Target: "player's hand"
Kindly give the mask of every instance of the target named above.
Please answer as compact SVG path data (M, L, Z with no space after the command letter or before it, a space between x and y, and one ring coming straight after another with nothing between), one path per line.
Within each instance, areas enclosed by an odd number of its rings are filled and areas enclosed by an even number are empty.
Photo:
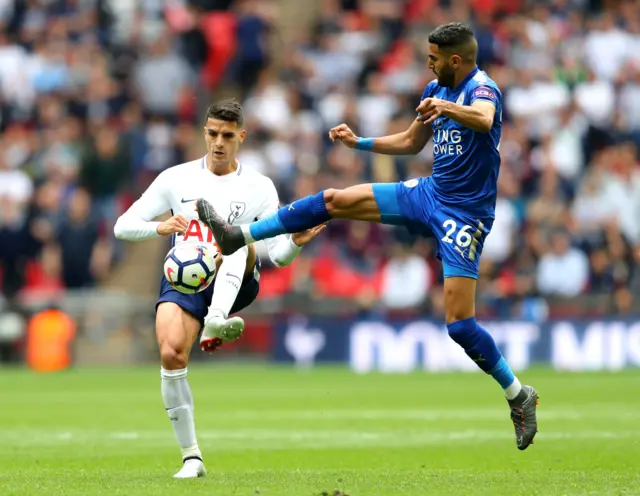
M342 124L333 128L329 132L329 137L332 142L335 142L336 139L340 141L348 147L353 149L357 143L357 137L353 131L345 124Z
M326 227L326 223L301 232L295 233L291 236L293 241L297 246L301 247L307 244L317 237Z
M180 214L176 214L169 219L163 222L157 227L157 231L161 236L165 236L170 235L176 233L185 233L188 227L188 221L184 216Z
M421 115L416 120L422 121L424 125L428 125L443 115L449 103L448 101L435 98L425 98L415 110Z

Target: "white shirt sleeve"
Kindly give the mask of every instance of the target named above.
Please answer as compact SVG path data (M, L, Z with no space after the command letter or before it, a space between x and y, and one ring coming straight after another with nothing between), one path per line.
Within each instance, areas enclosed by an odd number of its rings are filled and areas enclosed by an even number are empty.
M276 266L281 267L289 265L298 255L302 248L294 243L289 234L283 234L275 237L266 239L265 242L270 259ZM257 217L260 219L267 217L276 213L279 208L279 200L277 192L273 182L269 180L267 196L264 207Z
M161 173L152 183L137 201L122 215L118 219L114 227L114 233L117 238L132 241L140 241L160 236L156 230L161 223L152 221L153 219L171 209L166 188L167 178L165 173Z

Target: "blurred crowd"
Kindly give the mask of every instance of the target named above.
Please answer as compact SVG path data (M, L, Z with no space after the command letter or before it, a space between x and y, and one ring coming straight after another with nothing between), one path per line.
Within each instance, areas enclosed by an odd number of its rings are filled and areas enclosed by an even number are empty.
M339 188L362 182L399 180L431 174L432 145L416 156L389 157L357 152L329 142L327 129L346 121L360 136L379 136L403 131L411 124L423 88L434 77L427 67L428 33L439 24L453 20L470 22L479 40L479 64L501 87L504 97L502 157L496 220L484 249L478 295L479 314L540 319L552 313L631 313L640 287L640 174L637 161L640 142L640 1L572 0L315 0L317 15L310 28L299 27L284 44L277 24L288 15L285 2L246 1L0 0L0 257L5 295L30 287L52 285L73 288L97 285L116 263L127 263L111 234L116 216L166 167L203 155L200 131L203 110L221 87L231 88L243 103L249 135L238 157L244 164L272 177L284 203L327 187ZM432 240L414 239L403 230L374 224L331 222L326 234L307 248L291 269L265 269L261 285L263 298L302 293L314 299L347 299L362 308L442 313L442 276Z
M208 42L197 23L203 10L190 6L186 20L174 14L165 2L116 0L0 0L0 265L3 293L11 296L22 290L49 290L91 287L99 283L122 256L122 247L114 243L112 227L117 217L160 170L189 159L194 152L191 144L196 131L197 100L212 83L201 74L208 54Z

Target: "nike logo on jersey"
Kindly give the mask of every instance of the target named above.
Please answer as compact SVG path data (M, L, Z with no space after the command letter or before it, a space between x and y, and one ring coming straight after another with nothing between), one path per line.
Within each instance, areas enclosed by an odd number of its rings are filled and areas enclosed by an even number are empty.
M181 201L182 203L186 203L193 202L197 201L197 199L184 199L184 197Z

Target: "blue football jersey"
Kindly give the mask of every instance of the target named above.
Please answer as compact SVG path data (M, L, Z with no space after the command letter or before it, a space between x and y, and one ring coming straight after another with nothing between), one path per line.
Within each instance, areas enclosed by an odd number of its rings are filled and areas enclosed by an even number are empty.
M421 99L432 97L450 101L462 105L472 105L477 99L491 101L497 107L491 132L485 134L473 131L446 117L440 117L432 123L433 132L434 160L432 179L435 195L440 202L446 205L456 205L472 215L493 217L497 194L497 182L501 160L499 150L502 126L502 95L496 83L476 67L456 88L440 87L436 80L427 85Z

